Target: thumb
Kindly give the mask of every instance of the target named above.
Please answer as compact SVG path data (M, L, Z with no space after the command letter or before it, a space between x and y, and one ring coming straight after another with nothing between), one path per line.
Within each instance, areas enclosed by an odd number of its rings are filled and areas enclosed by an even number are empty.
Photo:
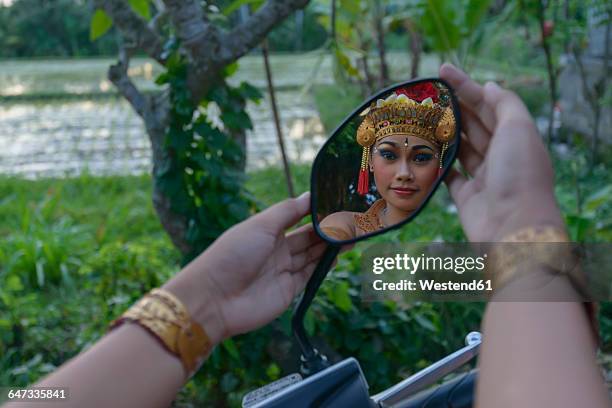
M276 204L270 207L258 214L252 217L252 221L261 224L263 228L272 233L277 234L296 224L305 216L309 213L310 205L310 192L306 192L296 198L287 199Z

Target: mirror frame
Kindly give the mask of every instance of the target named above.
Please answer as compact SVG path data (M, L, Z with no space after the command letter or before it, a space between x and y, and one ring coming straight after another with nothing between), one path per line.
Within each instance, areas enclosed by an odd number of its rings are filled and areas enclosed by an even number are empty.
M461 141L461 118L458 100L453 89L447 81L437 77L427 77L394 84L374 94L368 98L344 119L335 129L331 135L321 147L317 153L311 169L310 186L311 195L310 202L310 211L312 224L317 234L327 243L334 246L348 245L360 241L400 228L414 219L425 207L453 166L459 150ZM427 196L413 214L408 217L404 220L396 224L381 230L377 231L345 241L339 241L329 237L321 231L315 212L317 199L317 191L314 186L318 175L318 164L323 156L322 153L346 124L356 115L381 96L397 88L410 86L426 82L435 82L443 83L449 90L453 112L455 119L457 134L454 151L449 163L436 183L435 187Z

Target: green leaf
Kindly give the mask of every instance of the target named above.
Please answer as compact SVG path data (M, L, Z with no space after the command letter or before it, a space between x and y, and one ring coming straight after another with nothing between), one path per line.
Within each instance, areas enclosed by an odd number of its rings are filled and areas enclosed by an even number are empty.
M581 216L575 215L568 215L566 218L566 222L568 229L569 234L572 241L581 242L583 241L585 237L587 232L593 225L593 221L587 218Z
M263 4L264 0L234 0L229 6L225 8L222 12L225 16L229 16L232 13L237 10L244 5L252 5L252 11L255 11Z
M336 48L336 53L335 53L337 60L339 64L348 75L354 77L359 77L359 72L355 66L351 62L349 57L338 48Z
M253 127L252 123L248 114L244 111L233 112L231 111L224 111L221 115L221 119L227 128L234 129L252 129Z
M470 33L475 29L485 15L491 4L491 0L469 0L466 8L465 23L464 28Z
M150 15L149 0L128 0L129 3L132 9L138 14L142 17L147 20L150 20Z
M456 18L456 14L452 7L446 7L438 1L431 0L427 0L427 10L422 21L427 35L436 51L441 51L446 52L454 50L458 47L460 40L460 30Z
M584 206L585 210L592 212L596 211L600 206L606 203L610 202L610 198L612 197L612 185L607 185L594 193L588 197L585 201Z
M342 311L347 312L351 310L352 306L352 302L348 293L349 287L348 282L343 281L336 284L332 293L332 300L335 305Z
M278 379L281 373L280 367L276 364L275 363L271 363L266 370L266 374L271 380L275 380Z
M422 327L426 329L431 331L436 332L436 329L432 322L427 318L421 314L419 313L414 313L414 317L418 324Z
M22 283L19 277L15 275L11 275L6 279L5 288L6 290L13 291L20 291L24 288Z
M111 18L101 9L97 9L94 13L90 25L90 40L93 41L105 34L112 26L113 23Z
M246 82L242 82L237 89L241 96L246 99L255 101L259 101L263 96L259 89Z
M237 61L234 62L226 66L225 67L223 71L224 73L224 77L228 77L233 75L237 70L238 69L238 65Z
M233 359L238 360L240 360L240 356L237 348L234 341L232 339L228 339L224 341L223 340L222 345L223 347Z

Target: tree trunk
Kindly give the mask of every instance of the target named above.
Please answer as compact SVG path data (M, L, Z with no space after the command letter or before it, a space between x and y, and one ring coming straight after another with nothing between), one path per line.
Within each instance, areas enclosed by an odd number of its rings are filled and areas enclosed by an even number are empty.
M165 147L166 131L171 110L169 92L149 96L142 94L127 75L130 56L138 49L163 66L167 63L168 53L165 49L168 30L162 30L160 25L153 23L167 21L180 44L182 55L187 57L187 87L195 103L199 103L206 94L211 85L223 80L221 73L226 66L237 60L259 44L271 30L293 12L306 6L309 0L267 0L251 17L230 29L224 29L212 23L199 0L172 0L156 1L157 14L149 23L143 19L123 0L93 0L94 7L101 9L110 16L122 39L119 62L109 68L108 77L144 122L151 144L154 176L161 174L173 165L171 154ZM188 227L186 218L172 209L172 198L164 194L158 185L153 186L153 203L162 225L169 235L174 245L184 254L190 253L192 249L185 236ZM246 141L245 132L228 130L228 134L246 153ZM246 164L246 154L243 154L239 168L244 171Z
M409 33L410 39L410 50L412 58L411 61L411 78L415 78L418 77L419 73L420 60L422 51L422 37L412 20L409 19L405 21L405 27Z
M374 28L378 54L380 67L379 85L381 88L386 86L389 82L389 75L388 66L386 60L386 51L384 42L385 34L383 24L384 11L380 0L376 0L375 4L374 21Z

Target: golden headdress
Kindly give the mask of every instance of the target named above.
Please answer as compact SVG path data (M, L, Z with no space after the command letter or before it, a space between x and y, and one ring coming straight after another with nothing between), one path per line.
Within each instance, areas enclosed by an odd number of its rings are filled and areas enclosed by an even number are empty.
M385 99L379 99L360 114L365 117L357 130L356 140L363 147L363 151L358 184L358 194L365 195L369 190L369 171L368 167L370 148L377 140L392 135L399 135L416 136L427 140L440 147L440 173L442 169L444 153L455 134L455 121L452 108L445 103L434 103L433 97L428 97L419 102L412 99L404 93L394 93Z

